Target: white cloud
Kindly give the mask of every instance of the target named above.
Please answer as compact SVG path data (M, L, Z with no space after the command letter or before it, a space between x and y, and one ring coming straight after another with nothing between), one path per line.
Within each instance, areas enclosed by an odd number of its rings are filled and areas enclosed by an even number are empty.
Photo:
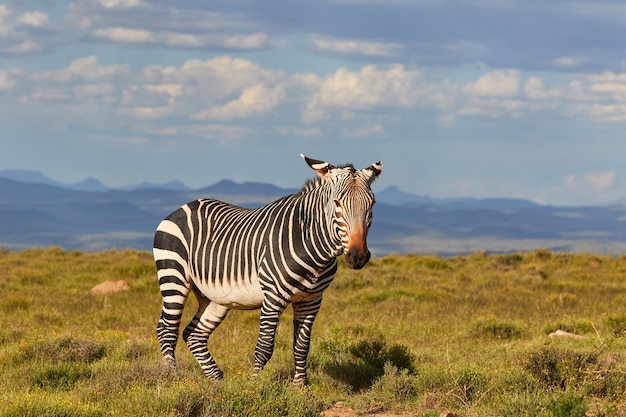
M561 89L557 88L548 88L545 83L543 79L537 76L533 76L526 81L523 88L524 94L525 97L531 100L539 100L558 99L562 98L564 93Z
M595 96L597 101L602 101L602 103L595 103L596 109L600 109L614 117L617 114L622 117L626 116L626 112L624 112L624 106L626 103L626 73L621 73L605 72L601 74L592 74L587 77L590 82L589 88L589 92ZM607 98L609 101L607 104Z
M172 116L185 124L192 120L230 120L262 115L282 104L287 97L286 77L282 72L266 69L248 60L226 56L205 60L188 60L178 67L153 65L134 71L128 65L101 65L95 55L76 59L63 69L32 73L28 77L32 85L21 99L21 103L72 103L90 106L136 119L160 119ZM10 85L7 77L6 88Z
M577 57L566 56L563 56L556 58L552 61L555 66L559 67L568 68L572 68L580 65L585 61L583 58Z
M465 93L472 95L484 97L512 97L518 94L520 88L521 78L519 71L511 69L506 71L500 70L487 73L471 83L466 84L463 89Z
M2 48L2 52L13 54L27 54L40 52L45 48L39 43L35 42L31 40L25 40L19 43L15 43L9 46Z
M78 83L84 81L106 82L116 77L124 76L130 74L130 66L117 64L116 65L104 66L99 65L98 58L94 55L78 58L71 62L69 66L61 70L56 70L44 71L32 74L30 77L32 81L44 81L62 83Z
M280 104L285 98L284 86L280 85L270 88L260 83L244 89L239 98L228 102L224 105L211 107L201 111L191 118L200 120L209 119L228 120L248 117L253 115L265 113Z
M19 70L15 69L10 71L0 71L0 91L6 91L11 90L15 87L17 83L16 76L22 72Z
M180 83L178 84L147 84L142 87L148 91L167 94L169 96L174 97L178 97L183 95L184 85Z
M564 178L564 183L567 189L574 190L578 190L582 188L595 192L601 192L606 190L612 186L616 178L616 173L613 171L604 171L602 172L589 172L578 175L570 174Z
M314 48L319 51L347 55L359 55L375 57L389 57L394 56L402 51L403 46L398 43L373 42L354 40L342 40L319 38L314 38L313 41Z
M569 114L576 114L584 116L600 122L621 122L626 121L626 73L616 73L609 71L601 73L594 73L583 75L571 82L568 87L567 94L565 98L570 109Z
M594 173L587 173L583 175L583 183L589 185L595 189L600 190L604 190L610 187L613 183L617 173L610 171Z
M340 68L333 74L320 81L319 87L307 104L303 114L303 120L310 122L327 117L327 108L363 109L382 105L409 107L416 101L416 91L415 84L421 73L416 70L408 70L400 65L394 65L387 69L381 69L373 65L367 65L357 72L350 71L345 68Z
M169 106L135 106L127 111L133 116L142 119L157 119L169 116L173 113L173 108Z
M457 118L517 118L530 117L533 112L548 111L570 117L586 117L599 122L626 121L626 74L609 72L585 75L575 74L569 76L571 82L552 87L542 77L513 70L484 70L471 80L461 79L439 69L406 67L400 64L388 66L366 65L356 70L340 68L323 77L311 71L289 75L282 71L270 69L248 59L223 56L207 59L190 59L178 65L151 65L134 70L130 65L104 65L93 55L75 59L64 68L31 73L18 77L6 72L0 74L0 89L16 91L22 103L52 104L57 103L88 107L94 111L119 115L130 123L147 123L146 120L167 119L167 123L196 124L198 120L217 121L237 121L255 117L272 117L279 125L289 125L286 131L301 136L320 135L330 129L344 137L370 137L384 134L390 127L414 123L416 116L453 124ZM300 111L301 126L279 120L285 117L286 112ZM144 36L141 31L133 36ZM578 183L585 183L580 176Z
M270 43L268 34L260 30L254 22L242 19L240 14L229 14L210 11L211 7L192 5L182 7L166 2L135 0L74 0L69 4L65 17L66 24L88 32L84 38L102 43L125 44L141 44L169 48L253 50L268 47Z
M606 82L622 82L622 83L626 82L626 73L616 73L612 71L607 71L600 73L591 73L586 76L587 79L594 83L601 82L599 83Z
M99 0L100 5L106 8L129 8L142 6L146 3L140 0Z
M225 48L246 50L264 47L268 42L268 36L264 33L240 34L192 34L170 31L154 31L141 29L118 27L98 28L92 32L92 36L99 40L104 40L119 43L134 43L158 45L172 47L195 48Z
M176 115L184 119L191 118L201 120L228 120L262 114L280 104L285 98L285 88L279 83L285 78L281 71L268 70L248 60L223 56L205 60L188 60L178 67L153 65L144 68L133 78L132 85L124 90L123 103L129 113L141 118L159 118L168 115Z
M618 174L614 171L600 171L598 172L586 172L579 174L572 174L568 175L564 178L562 187L556 187L552 189L552 195L562 196L567 195L574 198L579 201L582 200L592 201L598 203L605 203L617 199L619 195L614 194L615 189L614 185Z
M177 69L168 69L163 75L163 79L176 78L192 80L199 86L199 93L208 98L221 98L240 92L245 88L259 83L274 84L285 77L282 71L266 69L249 60L227 56L222 56L206 60L191 59L185 62Z
M278 127L277 132L282 135L291 136L299 136L308 137L321 136L323 133L320 128L296 128Z
M45 71L33 73L28 76L30 87L20 98L20 103L34 103L43 104L66 103L77 104L83 106L96 106L105 111L119 105L122 90L127 79L131 73L128 65L116 65L104 66L100 65L96 56L89 56L75 59L65 69Z
M105 39L116 42L129 43L154 43L155 39L151 31L145 30L115 27L113 28L107 28L97 29L91 33L93 36L99 39Z
M16 19L17 23L23 24L24 25L28 25L36 27L41 27L47 25L49 21L48 15L42 12L38 11L32 12L27 12L20 16Z
M40 53L53 47L58 40L56 36L56 31L50 26L48 15L40 11L27 11L20 15L15 16L13 11L7 6L0 3L0 54L11 56L21 56L31 54Z
M246 50L257 49L267 47L269 38L266 33L258 32L257 33L245 34L234 34L223 36L218 36L214 37L215 46L223 46L227 48Z

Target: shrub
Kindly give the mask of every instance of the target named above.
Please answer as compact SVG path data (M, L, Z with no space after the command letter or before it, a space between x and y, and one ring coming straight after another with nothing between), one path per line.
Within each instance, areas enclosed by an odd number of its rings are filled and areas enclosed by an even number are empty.
M405 407L418 398L418 392L414 376L410 374L407 369L400 370L389 363L384 366L383 375L375 380L371 387L363 397L362 404L360 403L358 408L370 410L393 410L398 408L396 404L401 404Z
M250 416L255 415L268 417L279 416L296 416L309 417L318 416L323 406L308 390L296 387L288 381L278 378L274 375L263 374L253 378L249 378L241 376L230 381L225 381L217 386L211 397L205 398L204 405L204 415Z
M434 258L426 261L426 267L431 270L439 271L444 270L450 270L451 268L445 260L440 258Z
M586 416L587 408L584 397L572 394L565 394L554 399L548 404L546 408L549 417L582 417Z
M322 348L327 354L330 359L323 367L324 371L333 378L347 384L353 391L359 391L370 388L376 379L384 375L385 365L388 364L399 370L405 370L409 373L414 373L413 356L405 345L397 344L388 345L382 336L371 339L363 339L353 342L348 342L337 340L323 343Z
M488 391L488 377L480 371L470 368L463 368L455 374L455 381L458 393L457 395L459 399L461 399L464 404L471 405L481 398Z
M606 325L614 335L618 336L621 335L626 335L626 315L622 315L618 316L611 315L606 317L604 321Z
M501 255L496 258L496 264L500 266L511 267L516 267L522 262L524 258L522 254L518 253L512 253L510 254Z
M49 364L40 366L33 370L30 376L32 383L39 388L47 389L68 391L72 389L75 383L81 379L91 377L91 370L87 365L78 363L60 363L56 364Z
M471 333L472 333L474 337L485 337L497 339L503 339L507 340L521 337L523 333L522 329L515 323L507 321L499 320L492 318L481 318L474 322Z
M567 350L559 350L552 347L544 347L538 351L530 353L523 363L524 368L546 388L556 388L565 390L569 387L574 387L585 382L588 377L588 370L598 362L598 352L578 352Z
M61 337L28 343L21 348L23 360L46 360L58 362L77 362L90 363L102 358L106 352L103 344L85 339L78 339L70 336L68 337Z

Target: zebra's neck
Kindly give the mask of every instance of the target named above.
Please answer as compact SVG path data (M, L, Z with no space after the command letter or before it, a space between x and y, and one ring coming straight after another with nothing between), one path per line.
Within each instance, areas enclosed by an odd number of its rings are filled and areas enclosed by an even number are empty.
M335 212L335 205L333 199L332 188L322 185L298 196L300 205L298 222L301 228L301 233L295 233L294 236L299 236L295 243L299 243L300 249L321 266L334 262L336 257L342 254L343 248L336 223Z

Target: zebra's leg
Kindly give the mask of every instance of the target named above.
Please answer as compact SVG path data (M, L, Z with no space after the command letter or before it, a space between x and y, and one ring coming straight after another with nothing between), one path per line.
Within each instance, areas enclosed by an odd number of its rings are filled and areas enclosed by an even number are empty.
M160 289L162 296L162 312L157 327L157 337L159 341L164 362L170 369L176 369L176 364L175 351L178 339L180 323L184 306L189 293L191 283L175 270L170 268L159 268L158 274Z
M214 331L227 315L229 308L218 304L210 300L194 287L194 292L198 300L199 306L197 313L188 325L183 332L183 337L190 350L199 363L205 376L214 380L221 380L223 377L223 373L208 350L208 339L212 332Z
M294 384L303 385L307 385L307 361L310 345L312 326L320 307L322 301L322 297L307 302L293 303L294 316L293 320L294 328L294 342L293 347L295 367Z
M262 370L272 356L274 349L275 335L280 317L288 304L282 300L270 299L266 297L263 302L261 308L259 337L255 348L254 365L254 373L257 374Z

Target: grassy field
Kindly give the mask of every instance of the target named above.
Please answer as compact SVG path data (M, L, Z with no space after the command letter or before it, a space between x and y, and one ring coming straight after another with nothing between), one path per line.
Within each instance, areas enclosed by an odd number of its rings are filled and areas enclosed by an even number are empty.
M138 251L72 252L52 248L0 253L0 414L4 416L315 416L339 401L359 414L386 413L438 417L443 411L463 416L626 416L626 258L555 253L544 250L504 255L477 253L463 257L443 258L435 256L389 256L374 259L361 271L352 271L341 265L337 278L327 293L315 326L310 356L310 389L293 387L289 379L293 371L291 347L291 309L286 310L278 332L275 355L259 378L252 378L253 351L258 329L258 312L233 311L210 339L210 348L226 375L222 383L208 382L182 341L178 346L179 370L175 375L162 368L155 329L160 310L160 300L151 253ZM131 290L109 295L91 294L91 288L106 280L127 280ZM558 329L580 337L550 337ZM193 299L186 311L188 321L196 308Z

